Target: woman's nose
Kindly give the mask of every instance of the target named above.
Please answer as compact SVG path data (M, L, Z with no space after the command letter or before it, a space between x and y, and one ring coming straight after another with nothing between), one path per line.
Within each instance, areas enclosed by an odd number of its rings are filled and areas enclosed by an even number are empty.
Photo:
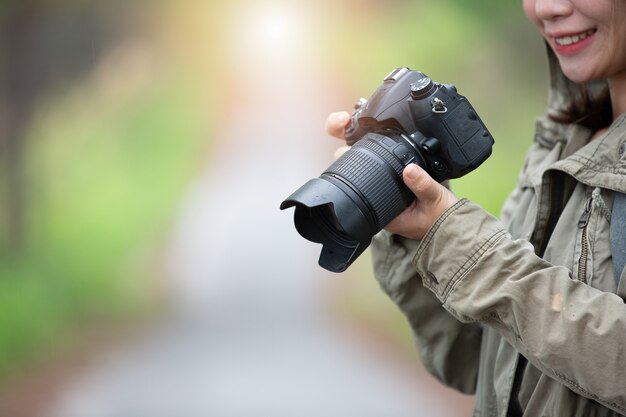
M567 16L573 13L573 3L569 0L535 0L535 15L540 19L549 21L558 19L558 18Z

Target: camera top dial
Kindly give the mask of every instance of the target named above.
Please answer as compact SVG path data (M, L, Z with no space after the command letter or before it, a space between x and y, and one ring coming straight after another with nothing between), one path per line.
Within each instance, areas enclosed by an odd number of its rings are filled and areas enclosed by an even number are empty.
M414 99L420 99L427 96L431 94L435 87L433 81L428 77L418 79L410 84L411 96Z

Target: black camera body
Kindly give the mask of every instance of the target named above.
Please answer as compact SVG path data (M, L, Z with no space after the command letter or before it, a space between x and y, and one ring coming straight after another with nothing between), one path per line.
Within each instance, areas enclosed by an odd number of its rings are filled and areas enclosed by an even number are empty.
M422 167L435 179L440 182L448 179L461 177L481 164L491 153L493 139L467 99L459 94L454 86L436 83L422 73L403 68L398 68L391 72L368 101L361 100L355 107L350 124L346 130L346 142L351 146L368 133L373 132L385 134L391 131L405 137L403 140L417 159L423 159L426 165ZM405 165L417 161L406 161Z
M296 206L294 221L297 230L305 239L323 244L319 265L333 272L342 272L369 246L372 237L384 227L413 201L415 197L402 181L402 170L410 163L417 163L439 182L460 177L476 168L490 156L494 141L491 135L467 99L458 93L454 86L437 83L422 73L405 68L396 69L390 73L368 101L361 99L356 106L346 132L346 142L353 147L338 159L319 177L311 180L282 202L281 209Z

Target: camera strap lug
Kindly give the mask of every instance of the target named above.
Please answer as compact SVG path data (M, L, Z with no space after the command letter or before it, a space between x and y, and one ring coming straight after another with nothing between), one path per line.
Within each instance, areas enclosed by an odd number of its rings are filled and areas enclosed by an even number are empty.
M434 98L431 102L432 110L433 113L438 114L443 114L447 112L447 107L446 107L444 102L438 98Z

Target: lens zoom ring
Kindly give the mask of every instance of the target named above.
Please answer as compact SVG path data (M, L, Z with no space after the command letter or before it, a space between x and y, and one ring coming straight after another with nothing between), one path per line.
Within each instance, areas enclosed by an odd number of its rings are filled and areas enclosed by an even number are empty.
M369 139L359 141L355 147L361 146L369 149L382 158L393 168L398 176L401 176L404 168L400 161L386 149L380 145L376 141Z
M339 176L354 186L371 207L377 220L379 229L383 227L399 214L403 208L402 204L403 200L399 186L400 178L394 178L391 173L381 162L353 147L327 169L326 174Z

